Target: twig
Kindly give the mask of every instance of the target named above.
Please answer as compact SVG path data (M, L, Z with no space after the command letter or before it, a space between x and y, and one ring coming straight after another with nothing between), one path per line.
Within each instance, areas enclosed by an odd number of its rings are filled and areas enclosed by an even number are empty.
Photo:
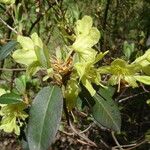
M131 150L136 148L137 147L138 147L143 144L147 142L147 140L144 140L134 146L130 148L126 149L127 150Z
M81 134L85 133L86 132L91 128L94 123L91 123L85 130L78 132ZM74 131L73 133L69 133L65 131L63 131L59 130L63 133L69 135L74 135Z
M100 141L106 148L111 149L109 145L101 139Z
M127 145L121 145L121 147L125 148L135 146L137 144L131 144ZM119 148L118 146L111 147L113 148L111 149L115 150ZM124 150L129 150L127 149L126 149Z
M78 142L84 145L88 145L89 143L86 142L79 139L77 139Z
M13 28L9 25L0 17L0 21L5 25L11 30L15 33L18 34L18 32Z
M0 71L26 71L26 69L24 68L11 68L13 69L7 68L0 68Z
M80 132L81 134L86 132L91 128L94 123L91 123L86 129Z
M131 150L136 148L137 147L138 147L143 144L147 142L148 141L144 140L143 141L137 144L136 143L127 145L122 145L120 146L127 149L123 149L126 150ZM115 146L111 149L115 149L114 150L119 148L119 146ZM126 148L129 147L131 148Z
M144 92L138 93L124 98L119 100L118 102L120 103L132 98L136 97L143 94L147 93L145 90Z
M116 144L119 148L120 150L124 150L120 144L119 143L116 137L115 136L114 132L112 130L111 134L112 132L112 136ZM114 148L114 150L115 150L115 149Z
M144 91L148 93L149 92L144 86L144 84L140 83L142 84L140 84Z
M122 92L121 91L120 95L114 100L117 101L122 97L124 96L122 95L126 92L127 88L124 88Z
M61 132L69 136L73 136L74 134L74 132L70 133L65 131L58 130Z
M97 147L97 145L92 141L88 138L81 134L80 132L76 131L76 130L73 126L70 120L69 124L70 122L70 126L74 133L78 135L78 136L82 138L86 141L91 145Z

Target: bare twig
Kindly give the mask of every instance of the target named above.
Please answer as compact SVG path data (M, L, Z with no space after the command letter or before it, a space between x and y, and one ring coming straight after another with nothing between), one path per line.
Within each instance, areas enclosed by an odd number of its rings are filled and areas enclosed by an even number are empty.
M5 25L8 27L6 28L8 28L15 33L18 34L18 32L13 28L9 25L0 17L0 21Z
M121 91L120 95L114 100L117 101L122 97L124 96L122 95L126 92L127 88L124 88L122 92Z
M142 84L140 84L144 91L148 93L149 91L145 88L144 84L140 83Z
M88 145L88 143L79 139L77 139L78 142L84 145Z
M147 140L146 139L142 141L141 142L136 144L137 143L126 145L120 145L118 141L115 136L114 132L112 132L112 136L117 146L112 147L112 150L118 150L116 149L125 150L130 150L134 149L147 142ZM124 148L126 149L123 149Z
M97 145L92 141L88 138L83 135L74 128L70 120L69 124L70 122L70 126L74 133L78 135L79 137L83 138L86 142L95 147L97 147Z
M112 136L116 144L120 150L124 150L120 144L119 143L116 137L115 136L114 132L112 130L111 134L112 132ZM115 150L114 148L113 150Z
M91 123L86 129L80 132L81 134L86 132L91 128L94 123Z
M69 132L58 130L61 132L69 136L73 136L74 134L74 132L71 133Z
M137 147L138 147L143 144L147 142L147 140L144 140L134 146L130 148L126 149L127 150L131 150L136 148Z
M111 149L109 145L101 139L100 141L106 148Z
M137 144L131 144L127 145L122 145L120 146L124 148L131 147L132 147L136 145ZM118 146L111 147L113 148L111 149L115 150L119 148ZM127 150L129 149L124 149Z
M132 98L136 97L143 94L147 93L147 91L143 91L145 92L141 92L127 97L123 98L118 101L120 103Z
M122 148L127 148L123 150L130 150L134 149L147 142L148 141L144 140L139 143L137 145L136 143L127 145L121 145ZM121 147L118 146L115 146L111 149L115 150ZM130 147L130 148L129 149L129 147Z

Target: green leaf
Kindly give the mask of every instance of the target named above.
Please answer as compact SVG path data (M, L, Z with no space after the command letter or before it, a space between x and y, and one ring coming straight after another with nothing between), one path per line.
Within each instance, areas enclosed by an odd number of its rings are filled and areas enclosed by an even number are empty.
M20 44L22 46L23 50L33 50L34 48L34 44L31 38L24 36L18 35L17 40Z
M75 69L76 69L78 74L80 78L81 79L84 75L85 73L86 75L86 71L87 67L86 69L87 63L76 63L75 65Z
M41 39L39 38L37 33L33 33L31 36L31 38L34 44L35 45L41 48L43 48L43 44Z
M6 58L14 49L17 44L17 42L15 41L11 41L7 43L7 44L0 48L0 61Z
M130 59L131 56L134 51L134 46L135 48L134 43L129 44L126 40L123 45L123 52L127 59Z
M27 133L27 138L30 150L47 150L53 141L54 139L60 123L63 105L63 98L61 90L58 86L47 86L49 87L44 87L38 94L35 98L32 104L30 112L30 116L29 121Z
M74 51L79 55L80 62L84 62L91 61L93 62L95 59L95 57L97 53L97 51L91 48L96 44L97 44L100 38L100 33L98 29L94 27L92 27L93 22L91 17L89 16L84 16L82 19L77 21L75 31L76 35L76 39L72 46L71 46Z
M105 91L106 91L110 98L111 97L114 95L114 94L116 90L116 88L111 86L106 87L105 89L101 88L101 93L102 91L104 96Z
M6 93L6 90L2 88L0 88L0 96Z
M27 71L26 72L27 76L31 76L34 75L38 70L39 72L40 67L40 63L37 61L32 62L27 68Z
M143 83L147 85L150 85L150 76L134 76L134 78L138 81Z
M105 53L100 52L99 55L98 53L95 59L94 64L100 61L108 52L108 51L103 52Z
M64 95L65 97L67 106L69 110L73 110L71 109L74 108L76 104L78 95L81 90L77 79L79 77L74 74L71 75L73 76L71 76L69 81L68 81L66 86Z
M91 83L88 79L84 78L81 80L83 85L86 87L89 92L90 92L91 96L94 96L96 92L93 87Z
M21 49L17 49L13 54L12 56L14 60L18 63L23 64L27 66L28 66L34 62L35 61L37 61L37 58L34 50L33 49L27 50Z
M99 93L95 94L94 99L96 103L95 104L92 109L92 114L94 118L97 122L105 127L106 127L114 131L120 132L121 124L121 118L119 110L117 106L111 97L111 93L110 95L108 90L107 92L107 89L103 89L101 88Z
M137 58L136 59L133 63L137 63L141 64L142 61L146 60L150 62L150 49L148 49L143 55Z
M41 53L43 50L43 44L41 40L38 36L37 33L33 33L31 36L31 38L29 37L18 35L17 40L20 44L22 47L22 49L18 49L14 52L12 56L17 63L23 64L27 66L28 66L34 62L35 61L37 61L37 53L35 51L35 47L39 47L41 48L37 50L39 51L38 54L38 59L39 57L41 58L42 57L43 58L43 53ZM46 61L42 62L43 60L44 59L41 60L40 58L40 63L43 65L45 62Z
M150 76L150 64L147 65L143 67L142 66L142 70L145 74Z
M87 35L89 30L91 29L93 22L91 17L89 16L84 16L82 19L77 21L76 23L76 27L75 31L76 29L76 34L79 35L83 34L81 35Z
M13 93L5 93L7 94L3 94L0 98L0 104L14 104L22 102L22 100L21 96Z
M20 94L24 94L26 89L26 81L27 79L25 75L23 75L20 77L15 79L15 85L17 86L15 86Z
M76 51L84 51L84 49L93 47L96 43L97 44L100 38L100 33L97 28L93 27L90 29L90 30L88 35L83 35L77 36L76 40L73 45L73 47L75 50Z
M94 63L95 58L97 53L94 49L90 48L85 49L83 50L82 48L80 52L79 50L78 53L77 52L76 57L78 57L79 62L84 63L82 62L90 63Z
M125 76L124 79L131 87L132 85L132 88L138 87L138 85L135 78L133 77L135 76L130 75L132 76Z
M43 48L39 47L40 46L35 46L35 51L37 58L37 59L43 67L47 67L47 60L45 56Z

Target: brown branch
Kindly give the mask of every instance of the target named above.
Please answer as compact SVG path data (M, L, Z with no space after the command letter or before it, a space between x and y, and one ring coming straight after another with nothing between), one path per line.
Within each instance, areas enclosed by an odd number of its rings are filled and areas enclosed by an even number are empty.
M70 122L70 126L73 132L83 139L89 144L92 146L97 147L97 145L92 141L88 138L83 135L74 128L70 120L69 124Z

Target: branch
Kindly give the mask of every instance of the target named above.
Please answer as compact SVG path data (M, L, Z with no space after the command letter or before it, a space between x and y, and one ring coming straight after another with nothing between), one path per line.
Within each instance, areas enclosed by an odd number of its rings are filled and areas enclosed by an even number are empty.
M130 148L126 149L129 150L131 150L136 148L137 147L138 147L143 144L147 142L147 140L144 140L134 146Z
M70 122L70 126L72 130L72 131L80 137L84 139L86 142L95 147L97 147L97 145L92 141L88 138L83 135L74 128L70 120L69 124Z
M15 33L18 34L18 33L15 29L10 26L0 17L0 21L5 25L8 27L6 28L8 28Z
M112 133L112 136L116 144L120 150L124 150L120 144L119 143L116 137L115 136L114 132L110 132ZM115 149L114 148L114 150L115 150Z
M118 101L120 103L132 98L136 97L143 94L148 93L147 91L143 91L145 92L138 93L127 97L123 98Z
M130 150L134 149L147 142L148 141L144 140L139 143L137 145L136 143L127 145L122 145L120 146L127 149L123 149L125 150ZM114 150L115 150L121 147L117 146L115 146L111 148Z

